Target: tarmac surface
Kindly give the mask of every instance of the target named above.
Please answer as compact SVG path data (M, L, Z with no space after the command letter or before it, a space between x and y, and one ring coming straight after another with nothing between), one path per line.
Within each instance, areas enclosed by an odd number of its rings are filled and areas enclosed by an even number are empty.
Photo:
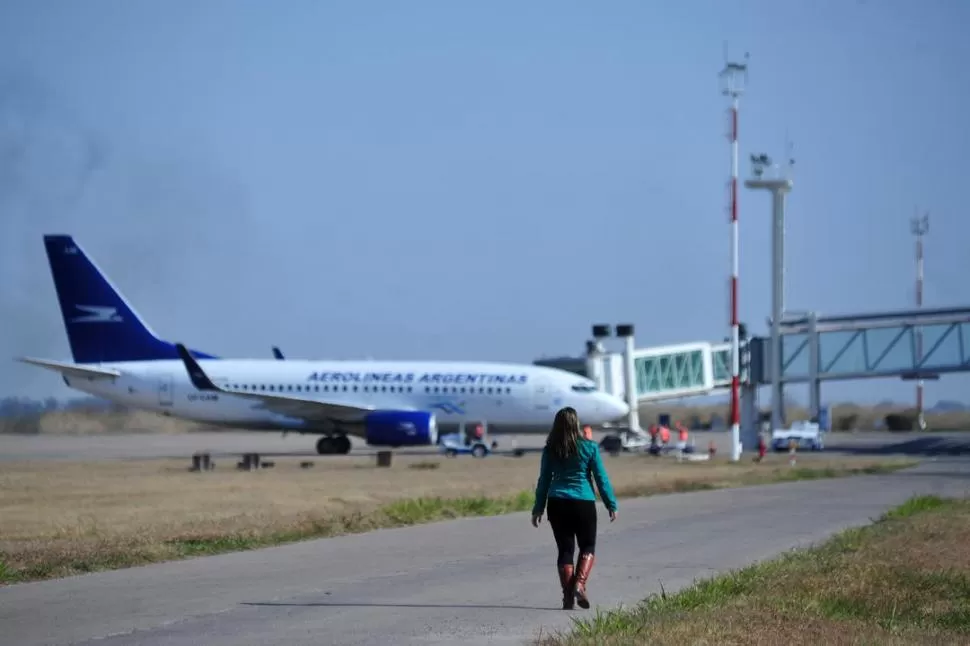
M208 451L214 457L257 452L267 457L310 456L320 459L315 450L317 436L290 434L283 438L281 433L224 431L175 434L159 434L49 435L20 435L0 434L0 462L7 460L80 460L182 458L188 460L196 451ZM901 433L875 431L871 432L829 433L826 437L826 453L922 455L970 454L970 432L909 432ZM499 452L520 448L528 452L540 450L545 438L544 434L524 435L495 435ZM706 450L709 442L714 442L719 454L723 455L729 452L730 435L725 432L699 432L691 433L697 449ZM352 455L367 455L376 453L377 449L369 447L354 437ZM416 447L396 451L408 454L437 454L439 447ZM324 459L340 459L341 456L328 456Z
M593 610L560 611L554 543L547 523L532 529L527 513L499 517L467 519L301 543L271 548L0 588L0 644L14 646L78 644L168 646L205 644L209 646L290 645L521 644L551 630L569 629L571 616L591 616ZM817 542L846 527L862 525L915 494L970 495L970 459L943 454L896 474L788 483L729 490L698 492L621 501L618 521L610 525L601 511L597 562L588 587L594 607L634 603L663 586L669 593L701 578ZM871 439L867 450L880 451L879 440Z

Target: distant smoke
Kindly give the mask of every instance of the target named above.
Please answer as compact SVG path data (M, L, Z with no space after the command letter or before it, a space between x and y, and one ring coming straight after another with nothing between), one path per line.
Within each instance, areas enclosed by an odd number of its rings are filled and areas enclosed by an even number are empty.
M23 354L68 358L69 352L41 239L44 233L73 233L128 295L137 295L135 306L143 312L154 303L172 303L172 294L184 292L183 302L192 300L206 289L190 278L213 277L213 267L232 271L224 260L234 245L227 243L227 224L233 234L244 238L249 221L244 190L197 160L142 158L81 123L47 87L23 74L0 75L0 322L0 397L9 394L43 395L58 387L56 376L10 361ZM171 324L176 315L169 311L162 322ZM159 324L157 315L150 323Z
M86 186L103 162L104 149L91 134L74 124L69 116L55 109L57 102L48 91L23 76L0 76L0 240L0 314L3 330L0 341L0 377L0 393L24 392L45 376L8 363L11 357L31 351L63 355L67 346L63 331L58 337L59 319L51 313L49 272L45 272L40 234L56 222L61 226L73 224Z

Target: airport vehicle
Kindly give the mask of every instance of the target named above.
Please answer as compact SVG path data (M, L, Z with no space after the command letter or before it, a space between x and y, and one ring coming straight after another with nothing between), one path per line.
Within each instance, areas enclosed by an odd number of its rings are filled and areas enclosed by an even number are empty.
M794 421L788 429L774 429L771 434L771 445L776 452L788 451L790 442L794 440L797 444L797 449L809 449L815 451L820 451L824 449L824 434L818 423L806 421Z
M463 454L469 454L477 458L483 458L490 454L493 449L496 445L493 441L492 445L483 439L463 437L463 433L452 433L447 435L442 436L440 444L441 446L441 452L450 457L454 457Z
M372 446L398 447L436 445L440 432L470 420L487 420L491 433L547 432L557 409L572 405L585 423L597 425L625 417L629 408L621 399L596 389L594 382L566 371L528 364L455 361L302 360L286 358L275 348L273 359L240 359L222 358L158 338L70 235L45 235L44 241L73 361L23 357L18 360L57 372L69 387L131 407L155 411L164 415L240 429L320 434L316 450L322 454L347 454L351 447L349 436L359 436Z
M650 445L650 437L644 433L629 429L630 428L621 427L609 435L605 436L600 442L601 449L609 453L628 452L635 452L648 449Z

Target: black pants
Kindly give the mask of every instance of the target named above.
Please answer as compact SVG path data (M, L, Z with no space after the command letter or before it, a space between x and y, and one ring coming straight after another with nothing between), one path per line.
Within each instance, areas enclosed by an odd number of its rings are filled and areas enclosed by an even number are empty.
M554 534L558 549L558 565L574 564L574 553L578 543L579 553L595 553L597 522L596 505L595 501L556 498L550 497L547 501L547 517Z

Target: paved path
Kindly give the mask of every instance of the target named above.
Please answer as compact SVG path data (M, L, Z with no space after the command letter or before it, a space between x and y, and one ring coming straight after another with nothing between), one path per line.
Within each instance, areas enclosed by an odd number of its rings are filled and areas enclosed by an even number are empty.
M570 613L557 609L559 598L553 541L547 524L533 530L525 513L502 517L472 519L310 542L262 550L0 588L0 644L14 646L77 644L174 646L204 644L208 646L472 644L520 644L544 630L568 628ZM840 529L864 523L916 493L970 494L970 464L959 458L942 458L898 474L784 484L622 501L619 522L602 526L598 562L588 587L595 606L631 603L664 586L669 592L703 577L823 539Z

